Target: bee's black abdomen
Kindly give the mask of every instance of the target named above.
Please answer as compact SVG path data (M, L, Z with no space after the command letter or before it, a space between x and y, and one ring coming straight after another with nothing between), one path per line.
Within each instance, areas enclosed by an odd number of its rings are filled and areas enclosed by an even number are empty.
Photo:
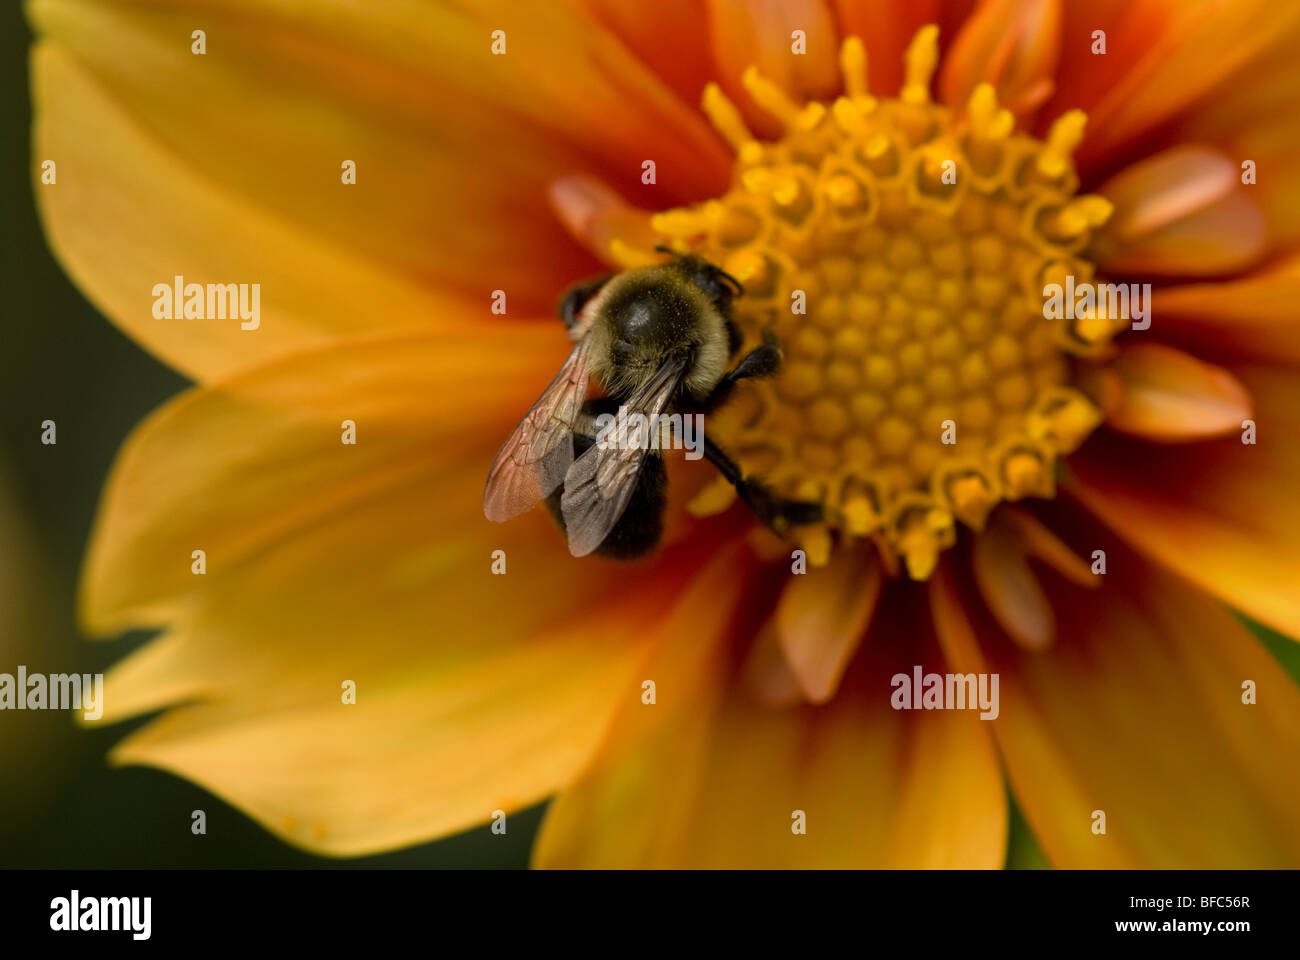
M633 559L648 552L658 544L663 532L663 516L667 501L666 491L667 481L665 465L662 456L652 453L646 456L637 481L637 487L620 518L595 552L600 555L621 560ZM561 528L565 529L561 508L561 500L564 489L562 485L546 499L546 506ZM575 457L580 457L593 442L593 438L574 433Z

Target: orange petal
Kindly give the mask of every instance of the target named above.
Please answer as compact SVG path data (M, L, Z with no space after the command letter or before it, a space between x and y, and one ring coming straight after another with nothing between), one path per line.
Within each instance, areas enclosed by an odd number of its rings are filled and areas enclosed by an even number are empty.
M1056 867L1223 868L1295 867L1300 864L1300 820L1293 800L1300 785L1300 691L1250 633L1216 603L1150 566L1107 536L1091 540L1107 550L1110 566L1100 593L1055 580L1046 586L1062 628L1057 644L1049 652L1027 652L1004 636L946 564L931 581L931 604L945 652L959 669L1000 674L1000 715L992 724L1015 796L1044 852ZM1258 685L1258 704L1242 703L1244 681ZM1105 814L1105 835L1092 832L1098 811Z
M944 667L927 625L907 616L914 594L878 620L879 634L855 661L841 693L826 705L775 710L751 699L729 669L736 641L746 641L750 633L729 637L717 609L739 603L743 593L733 562L724 557L699 579L674 615L644 675L658 680L659 703L651 708L630 700L589 769L550 806L535 848L535 864L556 867L997 867L1005 856L1007 803L984 721L970 711L893 711L889 705L891 676L921 663L927 671ZM806 835L791 831L800 810L806 820Z
M1294 371L1263 367L1232 366L1231 372L1248 390L1255 404L1256 444L1242 444L1240 436L1179 446L1154 446L1102 431L1069 460L1068 490L1102 520L1141 550L1206 590L1283 633L1300 637L1300 546L1293 532L1300 528L1300 452L1294 438L1300 435L1300 397Z
M892 96L898 92L904 79L904 54L916 34L923 26L938 24L941 53L940 64L946 59L945 47L955 37L975 6L975 0L953 0L947 3L936 0L918 0L906 3L883 3L878 0L833 0L832 5L843 36L858 36L863 40L868 58L868 81L871 92Z
M483 471L534 393L552 373L545 357L561 358L566 344L557 326L535 323L489 327L455 336L424 334L352 339L246 372L215 387L196 389L170 402L137 427L119 455L103 493L82 582L82 619L90 631L108 634L134 625L164 623L200 579L191 573L192 551L205 550L209 580L233 570L268 546L413 477L443 475L455 468L463 475ZM345 419L356 423L356 445L341 443ZM465 515L481 520L481 509Z
M1209 144L1236 161L1240 169L1248 159L1255 165L1256 181L1250 188L1267 220L1273 246L1292 250L1300 236L1300 158L1293 146L1300 137L1300 120L1292 106L1300 100L1300 73L1295 68L1295 52L1300 42L1300 30L1293 30L1288 38L1280 39L1271 55L1252 61L1210 98L1197 105L1178 129L1183 141Z
M1066 4L1062 52L1068 59L1086 62L1086 68L1062 72L1059 92L1042 116L1046 122L1070 107L1083 109L1089 114L1089 130L1077 157L1081 169L1092 169L1161 124L1170 121L1223 87L1243 67L1285 45L1300 13L1300 8L1267 0L1238 0L1232 3L1188 2L1181 0L1099 0L1086 4ZM1107 52L1103 56L1091 54L1093 30L1106 30Z
M1189 276L1229 273L1247 267L1263 253L1266 239L1266 224L1240 180L1237 164L1213 151L1202 147L1180 146L1149 158L1123 171L1096 190L1115 205L1115 212L1095 242L1093 254L1099 266L1117 273Z
M799 681L795 676L780 645L780 634L775 622L769 619L760 630L745 658L742 674L749 690L764 704L774 707L784 707L800 703L806 697Z
M1300 312L1295 308L1300 299L1300 257L1293 256L1239 281L1181 285L1154 291L1153 315L1160 317L1160 335L1183 346L1217 358L1240 360L1246 358L1300 365Z
M743 74L751 65L800 105L806 100L826 100L839 91L838 53L840 36L823 0L766 0L762 4L742 0L706 0L706 14L712 46L716 80L733 102L739 105L749 129L766 136L777 136L782 127L771 115L755 105L740 81ZM792 52L794 30L804 30L805 54Z
M654 3L629 3L624 0L571 0L575 6L624 44L687 104L697 104L704 86L716 78L708 30L702 29L702 13L699 0L658 0Z
M1180 350L1157 343L1129 343L1121 345L1116 358L1103 369L1102 375L1112 380L1117 388L1107 392L1106 424L1121 432L1161 442L1182 442L1209 438L1239 431L1243 420L1251 417L1251 398L1245 387L1226 370L1204 362Z
M782 650L806 697L813 703L822 703L834 696L844 671L870 623L882 585L881 569L872 549L864 548L839 552L830 564L790 578L782 591L775 614Z
M650 225L651 213L631 206L602 181L586 176L573 176L560 179L551 184L548 193L553 208L572 236L581 243L598 259L613 269L621 266L611 252L613 241L618 241L637 250L651 252L661 240Z
M1051 606L1029 563L1014 530L997 511L988 526L976 536L972 556L972 570L981 594L991 613L1007 633L1019 644L1029 650L1043 650L1051 646L1055 635L1055 620Z
M1032 112L1052 93L1061 43L1061 0L993 0L984 4L964 23L943 63L940 80L943 101L957 108L962 109L979 83L987 82L993 85L1000 105L1022 118Z

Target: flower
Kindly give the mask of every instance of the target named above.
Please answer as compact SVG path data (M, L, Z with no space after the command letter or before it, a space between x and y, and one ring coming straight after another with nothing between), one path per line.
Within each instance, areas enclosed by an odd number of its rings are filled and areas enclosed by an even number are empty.
M556 794L534 850L539 865L1000 866L1006 850L1009 787L1051 862L1063 866L1294 866L1300 862L1300 692L1225 603L1284 633L1298 634L1296 203L1290 108L1298 13L1289 4L992 0L983 3L715 2L432 5L260 2L96 6L34 0L35 161L58 158L58 187L37 190L50 242L73 278L113 322L198 384L138 426L109 477L86 562L81 617L97 635L148 625L164 631L109 675L104 722L163 711L113 750L114 761L161 766L214 791L293 844L337 856L389 849L487 822ZM495 527L477 509L487 463L567 351L551 306L562 286L599 268L645 261L657 240L708 253L749 286L736 316L748 337L774 324L788 355L777 379L747 385L709 427L748 469L827 505L827 522L776 542L697 464L673 463L664 547L639 565L572 560L542 511ZM155 317L145 293L172 278L262 284L261 326ZM894 679L917 669L1001 678L996 720L965 710L894 710ZM1137 302L1050 321L1033 317L1048 283L1153 283L1149 329L1133 330ZM811 566L792 575L794 546Z

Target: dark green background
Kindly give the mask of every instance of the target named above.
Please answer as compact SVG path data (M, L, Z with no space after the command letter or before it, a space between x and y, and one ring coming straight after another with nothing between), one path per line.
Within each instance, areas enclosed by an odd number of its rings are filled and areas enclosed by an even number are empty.
M0 3L0 40L4 87L0 182L3 186L3 250L0 256L0 287L6 311L0 369L0 514L16 514L21 530L18 537L0 520L0 608L0 670L12 672L20 662L41 673L101 671L146 639L142 634L107 643L86 641L72 621L77 576L98 493L117 447L138 420L188 383L149 357L100 316L72 286L48 250L34 209L29 163L30 110L26 55L31 38L18 3ZM322 867L524 866L541 808L510 817L507 836L492 836L486 828L384 856L342 861L314 857L284 845L240 813L187 782L162 772L140 768L110 769L105 752L135 725L88 731L77 727L67 712L0 713L0 867ZM1013 809L1009 866L1042 867L1043 856ZM1271 651L1300 679L1300 646L1260 630ZM46 418L57 421L58 445L41 445L39 424ZM190 812L207 811L207 836L190 834Z

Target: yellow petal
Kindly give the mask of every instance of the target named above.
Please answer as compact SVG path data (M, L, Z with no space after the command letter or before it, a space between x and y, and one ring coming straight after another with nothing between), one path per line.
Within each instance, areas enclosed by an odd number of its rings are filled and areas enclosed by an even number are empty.
M494 453L564 354L566 343L558 324L508 324L450 335L419 334L354 339L275 362L173 400L141 424L126 443L107 482L88 554L81 598L83 623L93 632L104 633L168 620L201 579L191 572L193 551L206 552L207 581L220 578L263 550L326 517L418 477L442 477L452 470L483 475ZM355 424L356 444L344 444L345 420ZM476 503L467 516L482 519Z
M869 625L882 585L881 570L872 548L843 550L834 557L834 562L790 578L782 591L775 614L782 652L809 702L823 703L835 695L843 673Z
M1057 867L1220 868L1296 867L1300 862L1300 820L1293 801L1300 784L1300 692L1258 641L1219 605L1152 567L1104 535L1091 540L1108 552L1108 571L1100 593L1055 580L1046 586L1062 627L1057 644L1048 652L1027 652L1004 636L946 564L930 582L932 607L945 652L960 669L1000 674L1000 716L992 724L1016 799L1049 860ZM1244 705L1242 684L1249 679L1258 686L1258 703ZM1104 813L1105 835L1092 831Z
M35 0L28 12L40 40L34 55L35 158L59 161L59 184L38 194L54 246L90 299L169 362L205 378L271 355L286 341L295 346L342 331L436 323L448 290L484 308L493 289L506 289L512 310L550 311L559 287L591 270L591 260L565 236L546 204L545 186L562 174L594 172L660 208L723 187L730 158L692 102L684 103L601 28L564 6L492 3L470 7L403 3L365 8L340 0L305 5L285 0L240 0L186 7ZM258 334L235 339L194 325L152 322L148 312L151 286L181 272L199 282L261 282L267 315ZM651 158L666 172L653 187L640 184L641 162ZM192 55L189 36L200 20L207 32L207 54ZM492 30L506 31L506 55L492 55ZM341 183L343 161L356 161L356 185Z
M268 657L240 649L238 665L227 670L238 683L221 700L173 710L128 738L111 753L114 763L153 765L188 778L244 811L286 841L318 853L347 857L407 846L488 821L498 809L510 814L540 800L570 780L592 749L640 650L635 636L609 642L630 610L626 604L594 619L584 616L559 629L510 644L482 643L482 630L447 634L437 618L399 623L382 613L351 637L361 649L379 632L400 628L412 661L390 658L387 673L343 663L311 672L318 685L310 697L300 690L283 699L244 696L246 688L294 676L303 661L274 655L277 637L249 625L257 640L273 646ZM488 603L495 610L506 597L458 595L434 582L428 585L442 604ZM124 673L106 679L107 698L132 695ZM343 682L356 682L356 705L341 703ZM310 656L310 649L294 644L295 655ZM207 623L196 626L215 645ZM179 666L198 667L182 654Z
M643 673L658 680L658 705L629 705L611 725L609 736L583 775L551 804L535 849L535 864L554 867L997 867L1005 855L1006 802L985 722L969 711L895 711L889 708L890 677L919 663L941 671L942 660L925 626L906 617L911 596L877 621L879 631L856 660L839 695L825 705L776 710L751 698L730 668L736 643L717 607L732 609L753 586L725 556L692 586ZM792 831L802 813L806 834Z
M1096 191L1114 204L1116 210L1094 243L1093 255L1099 266L1111 271L1131 275L1194 276L1228 273L1245 268L1258 259L1266 244L1266 224L1246 188L1240 182L1238 165L1212 150L1182 145L1142 161L1109 180Z
M1146 553L1212 594L1281 632L1300 637L1300 547L1293 532L1300 528L1300 450L1293 439L1300 435L1300 403L1294 371L1266 367L1232 365L1229 370L1248 390L1254 402L1255 444L1242 443L1244 433L1195 444L1161 447L1102 433L1069 460L1068 490L1115 531Z
M1105 369L1106 375L1113 376L1118 388L1112 395L1112 404L1106 411L1106 423L1121 432L1157 441L1174 442L1205 439L1239 431L1243 420L1251 417L1251 399L1248 391L1231 373L1174 348L1156 343L1129 343L1122 345L1117 356Z
M58 182L35 191L50 243L75 282L101 311L165 362L196 379L206 379L338 336L405 327L446 328L439 320L455 303L450 297L419 286L408 277L357 256L335 237L285 223L244 198L213 187L146 134L89 72L59 47L42 43L32 53L36 105L34 159L55 159ZM173 285L176 275L188 283L258 283L260 305L257 329L241 330L241 319L155 318L155 284Z
M106 678L106 723L134 711L173 707L113 751L114 762L155 765L192 780L237 806L289 842L334 856L367 853L427 840L536 803L572 779L594 747L625 690L640 696L633 667L643 658L644 633L626 631L629 623L651 623L694 571L697 544L636 566L570 559L555 525L539 511L499 526L480 518L481 475L457 469L407 477L370 496L358 497L260 547L230 569L197 577L167 636L132 656ZM355 684L355 706L340 700L347 682ZM468 436L445 438L461 450ZM474 451L470 463L490 456L490 451ZM640 589L626 589L631 574Z

